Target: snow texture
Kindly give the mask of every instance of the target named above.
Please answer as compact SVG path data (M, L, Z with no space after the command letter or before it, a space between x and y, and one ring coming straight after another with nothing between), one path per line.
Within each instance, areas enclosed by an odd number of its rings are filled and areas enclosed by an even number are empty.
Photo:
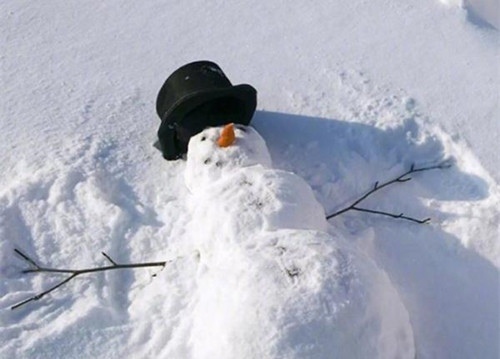
M500 250L499 73L500 53L494 1L393 1L385 0L337 2L239 1L127 2L77 2L57 0L46 3L7 0L0 3L1 54L0 145L0 358L178 358L249 357L330 359L336 352L340 358L500 358L500 288L499 280ZM184 160L166 162L152 145L159 122L154 110L156 94L166 77L179 66L202 58L217 62L234 84L251 83L258 91L258 109L247 132L238 134L241 147L246 134L251 139L246 146L217 153L200 145ZM167 260L166 268L103 272L79 277L47 296L13 311L10 307L62 280L61 275L20 273L27 264L12 252L17 247L40 263L62 268L83 268L108 264L99 252L104 251L119 263ZM391 179L415 165L435 164L447 159L453 168L415 174L411 181L386 188L366 201L365 207L433 219L428 226L350 211L325 223L324 216L347 205L378 182ZM218 129L209 129L206 136L216 135Z
M217 141L220 129L214 128L204 131L190 140L188 151L186 181L191 184L193 229L188 238L194 238L193 248L198 250L201 270L196 279L199 287L199 300L194 311L193 337L211 339L203 342L194 341L192 357L245 358L273 358L278 357L297 358L338 357L414 357L413 335L408 315L396 292L385 275L371 261L348 250L344 239L326 235L326 223L324 211L309 186L302 179L291 173L270 168L269 155L263 139L251 128L239 127L236 131L236 143L226 148L218 148ZM213 329L205 323L224 322L216 337L212 337ZM210 185L199 188L194 187L197 182ZM198 169L203 167L207 169L202 174Z

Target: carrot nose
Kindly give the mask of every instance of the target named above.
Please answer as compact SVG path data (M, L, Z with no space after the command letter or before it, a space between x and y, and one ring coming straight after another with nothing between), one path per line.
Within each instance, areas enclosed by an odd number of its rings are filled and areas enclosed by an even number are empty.
M217 142L218 145L223 148L231 146L234 143L235 139L234 125L235 124L231 123L225 126L222 130L221 134Z

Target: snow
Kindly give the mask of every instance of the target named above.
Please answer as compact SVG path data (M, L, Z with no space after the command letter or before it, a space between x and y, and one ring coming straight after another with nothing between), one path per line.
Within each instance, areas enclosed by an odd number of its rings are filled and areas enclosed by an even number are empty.
M474 0L470 1L464 0L440 0L445 4L449 6L458 7L467 9L467 15L470 21L474 23L479 26L484 26L496 28L498 30L500 27L500 10L499 3L494 0Z
M292 358L300 352L296 344L325 342L331 317L319 315L324 300L337 310L346 298L330 287L346 256L351 259L342 275L354 270L359 279L351 294L353 308L339 325L346 329L331 339L378 343L379 353L360 353L358 357L411 357L413 345L418 358L499 358L500 309L498 268L500 264L500 166L497 141L499 133L499 36L494 1L443 2L434 0L398 2L386 0L335 2L209 2L193 0L181 2L83 2L53 1L48 4L7 0L0 4L0 28L2 33L1 74L0 191L0 357L34 358L72 357L81 358L150 357L197 358L222 357L221 348L252 351L244 335L267 336L271 358ZM266 142L272 162L262 153L250 175L259 187L274 181L286 184L273 200L288 210L240 218L249 224L223 223L219 241L203 241L222 221L210 191L195 191L199 168L183 161L166 162L152 145L159 122L154 110L156 94L166 77L179 66L202 58L217 62L234 84L251 83L258 91L258 109L251 124ZM27 264L12 252L17 247L40 263L63 268L82 268L108 264L98 252L105 251L117 262L169 261L165 268L105 272L79 277L38 301L10 311L11 306L53 285L63 277L49 274L21 275ZM330 220L325 228L323 215L345 207L377 182L391 179L415 165L437 164L444 159L454 164L450 169L415 174L410 182L392 186L366 200L366 207L432 219L428 226L351 211ZM301 265L304 277L291 278L275 268L271 243L287 243L287 260ZM331 350L353 350L339 357L351 357L371 345L338 345ZM281 290L292 298L273 317L270 313ZM305 345L303 357L326 358L330 356ZM262 327L256 327L253 308L258 305L264 312ZM231 180L217 191L230 204L231 185ZM369 316L375 318L364 334L355 332ZM231 295L221 295L221 288L235 288ZM257 231L254 243L245 235ZM402 340L392 340L401 327ZM244 173L235 170L226 174L236 177ZM300 306L311 302L311 313ZM290 185L296 197L283 189Z
M163 312L164 320L153 332L168 332L170 336L178 338L174 343L165 343L161 356L170 357L179 356L197 358L269 358L278 357L295 358L367 356L415 358L414 337L408 314L399 296L384 273L367 257L356 251L339 235L328 235L324 209L317 201L309 185L295 174L272 168L265 142L252 127L236 126L236 141L224 149L217 144L222 128L210 128L193 137L189 142L185 178L191 193L188 200L191 219L183 242L173 244L169 249L179 253L195 253L195 265L189 263L178 271L187 272L192 268L196 268L184 282L191 282L186 290L170 290L170 296L194 298L173 312ZM144 292L147 297L155 296L168 281L156 281ZM140 307L135 323L140 327L149 308L143 301L135 301ZM187 312L174 327L168 324L168 319L174 316L176 311ZM156 352L146 352L145 357L157 356Z

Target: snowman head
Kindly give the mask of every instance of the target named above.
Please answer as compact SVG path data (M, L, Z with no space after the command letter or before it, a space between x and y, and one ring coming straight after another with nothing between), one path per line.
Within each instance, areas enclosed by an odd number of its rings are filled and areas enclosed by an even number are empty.
M236 124L229 124L225 126L208 128L191 138L188 145L185 179L187 187L193 192L200 190L220 179L233 173L239 169L259 165L266 167L271 167L271 159L265 142L261 136L252 127Z

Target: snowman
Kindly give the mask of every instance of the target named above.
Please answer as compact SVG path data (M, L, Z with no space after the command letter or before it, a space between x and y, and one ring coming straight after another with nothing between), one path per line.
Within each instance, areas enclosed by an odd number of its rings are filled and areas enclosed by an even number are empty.
M305 181L292 173L273 168L270 155L263 139L253 127L230 124L225 126L208 128L191 138L188 146L185 181L190 192L189 207L193 218L187 230L188 239L183 245L197 251L197 262L188 305L185 313L189 312L189 323L181 324L185 356L191 358L245 359L278 358L296 359L313 358L415 358L413 335L408 314L399 296L385 273L369 258L358 251L341 236L328 233L324 210Z

